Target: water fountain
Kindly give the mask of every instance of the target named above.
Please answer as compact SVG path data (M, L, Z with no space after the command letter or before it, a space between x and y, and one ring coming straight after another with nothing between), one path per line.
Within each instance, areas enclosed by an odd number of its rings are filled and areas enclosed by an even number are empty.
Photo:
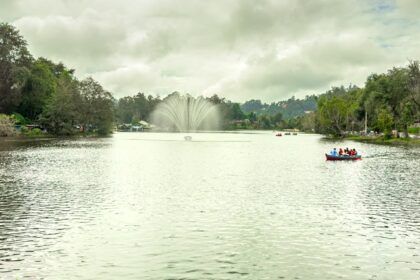
M152 114L152 121L159 129L176 132L184 132L188 133L195 132L202 130L214 130L219 128L219 112L218 107L202 97L195 98L189 95L182 95L175 93L166 98L160 103ZM183 138L187 141L191 141L192 137L188 135Z

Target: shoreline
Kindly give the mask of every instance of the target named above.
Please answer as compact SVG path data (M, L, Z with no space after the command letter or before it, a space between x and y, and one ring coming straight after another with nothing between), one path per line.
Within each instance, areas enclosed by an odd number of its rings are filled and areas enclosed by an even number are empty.
M86 134L64 135L54 135L50 134L32 135L22 135L24 134L10 136L6 136L0 137L0 141L22 141L39 140L43 140L64 139L70 139L91 138L107 138L112 136L112 132L111 134L103 136L95 134Z
M413 146L420 147L420 139L410 138L397 138L383 139L382 137L378 137L356 136L347 136L349 137L345 137L342 139L350 140L358 142L374 144L382 145L399 146Z

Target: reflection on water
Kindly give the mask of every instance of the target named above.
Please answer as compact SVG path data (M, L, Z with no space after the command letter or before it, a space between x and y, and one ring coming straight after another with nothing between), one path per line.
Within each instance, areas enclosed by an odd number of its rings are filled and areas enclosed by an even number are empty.
M303 135L278 138L269 133L225 134L195 134L192 141L184 141L184 134L120 133L109 139L22 141L0 140L0 278L91 279L373 279L420 279L420 199L419 190L420 150L346 142L336 143L322 141L319 136ZM323 154L334 146L356 147L364 156L364 160L356 162L326 162Z

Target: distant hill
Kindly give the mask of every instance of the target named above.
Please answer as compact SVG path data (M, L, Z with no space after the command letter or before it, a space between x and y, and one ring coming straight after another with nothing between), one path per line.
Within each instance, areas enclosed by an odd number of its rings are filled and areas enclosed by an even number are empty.
M304 99L296 99L293 97L285 101L276 102L270 103L272 104L263 103L259 100L254 99L247 101L241 105L241 110L247 114L253 112L259 115L274 115L279 112L282 113L284 119L288 119L303 115L309 111L315 111L317 106L317 102L318 96L314 95L310 95L305 97Z

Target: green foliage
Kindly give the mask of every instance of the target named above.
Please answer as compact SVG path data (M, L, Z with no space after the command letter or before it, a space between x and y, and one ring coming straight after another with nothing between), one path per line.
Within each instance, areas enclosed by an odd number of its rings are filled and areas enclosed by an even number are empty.
M257 126L257 128L262 129L270 129L274 126L272 126L270 117L266 115L262 115L258 117Z
M116 112L117 118L120 123L132 123L141 120L145 120L149 121L149 117L155 108L157 104L161 101L159 97L154 98L152 95L147 96L143 93L139 93L133 97L128 96L122 98L118 100Z
M420 127L412 127L408 128L408 133L413 134L420 134Z
M14 121L16 125L26 125L27 123L27 121L21 114L17 113L13 113L11 116L11 117Z
M131 122L132 125L138 125L141 120L136 116L133 116Z
M81 98L78 89L78 82L74 80L71 75L67 74L60 77L57 82L57 91L49 101L40 117L40 123L46 128L49 133L56 135L71 135L77 132L76 125L81 121Z
M51 65L45 63L45 60L37 60L32 66L29 77L28 77L22 90L22 99L18 109L20 113L26 116L30 119L35 120L37 116L41 114L45 106L49 100L55 92L56 88L56 78L53 73L53 69L51 69Z
M393 125L394 125L394 119L391 110L387 108L384 108L379 110L377 118L377 123L380 130L384 132L385 139L386 138L390 138Z
M13 136L15 133L14 125L15 125L13 118L4 114L0 114L0 137L9 136Z
M245 114L253 112L259 115L267 115L272 116L280 112L285 120L293 118L304 115L307 111L315 111L317 104L317 97L314 95L306 96L306 97L303 99L296 99L293 97L285 101L276 102L270 103L272 104L263 103L259 100L254 99L247 101L241 105L241 108Z
M257 120L257 116L256 113L252 112L251 112L247 114L246 117L250 122L254 122Z
M344 130L346 117L348 113L348 109L349 107L346 101L346 99L340 96L335 96L330 97L324 96L319 99L318 106L318 117L319 123L325 133L330 133L337 136L341 136Z
M27 77L32 60L32 57L27 49L27 44L16 28L6 23L0 23L0 104L0 113L13 113L21 100L21 89L23 86Z
M283 120L283 114L280 112L276 113L273 117L272 115L271 120L276 126L279 126Z
M91 78L87 78L80 83L79 86L82 101L81 106L83 126L85 131L95 131L102 136L111 133L113 124L113 113L114 100L111 94L103 89L103 87L97 82Z
M39 137L44 135L44 134L41 129L37 128L32 128L34 129L27 129L23 131L21 131L25 136L32 137Z
M296 127L302 131L309 132L314 132L316 129L316 114L313 112L309 113L308 113L301 117L300 117L299 121L299 125Z
M383 74L373 74L367 78L365 88L361 89L350 88L344 91L341 89L328 92L320 97L318 101L318 110L316 114L316 128L318 132L325 133L331 133L335 135L342 135L344 131L364 130L365 118L367 115L367 122L370 130L374 129L379 132L383 132L386 137L390 137L392 129L396 129L408 133L407 129L413 123L420 120L419 107L417 103L418 93L420 86L420 72L418 68L418 62L411 62L407 68L394 68Z
M50 134L61 135L71 135L80 132L80 127L85 132L94 132L103 135L110 133L113 125L114 111L114 100L111 94L103 89L101 85L90 78L80 82L74 77L74 70L68 69L61 63L57 64L45 58L39 58L34 61L27 48L27 43L14 27L5 23L0 23L0 74L0 113L7 113L16 112L13 117L17 124L23 125L29 122L42 125ZM23 127L24 133L38 135L39 131L35 130L26 131Z

